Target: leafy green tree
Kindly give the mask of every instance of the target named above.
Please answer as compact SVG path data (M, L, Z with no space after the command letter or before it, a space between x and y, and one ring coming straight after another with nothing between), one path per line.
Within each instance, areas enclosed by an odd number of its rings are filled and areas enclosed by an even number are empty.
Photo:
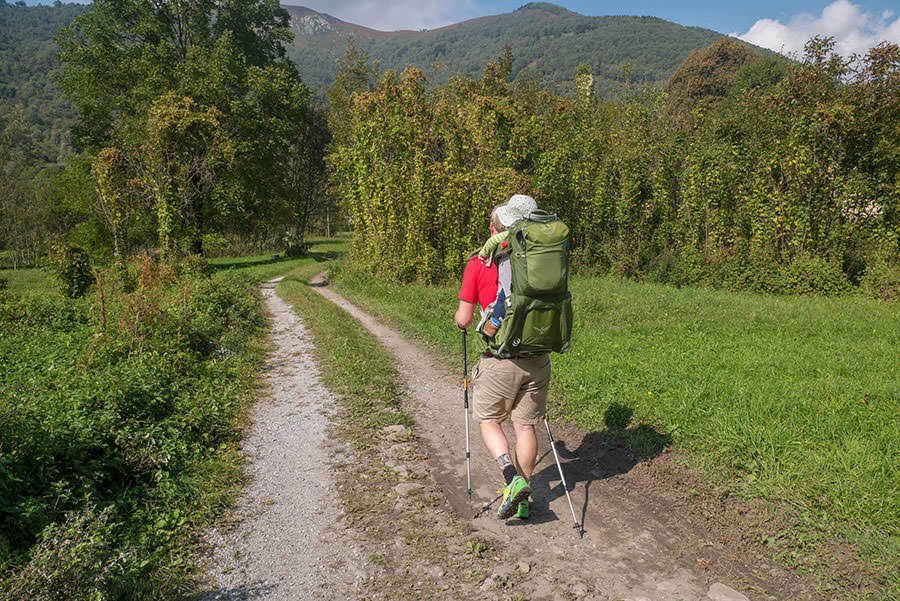
M309 113L305 120L306 128L301 136L295 137L286 156L284 194L289 211L291 224L290 243L294 248L302 249L304 245L304 238L317 209L324 209L329 203L325 193L325 185L327 178L327 171L325 161L325 153L331 137L323 107L310 104Z
M132 160L137 176L137 183L153 204L158 232L158 240L164 252L168 254L176 250L177 240L189 241L191 253L201 254L205 220L209 211L209 205L218 167L228 162L231 150L221 132L220 113L213 107L202 109L191 99L170 93L164 95L151 106L146 119L139 122L145 129L139 133L140 146L132 149ZM125 193L124 187L119 186L119 194Z
M64 68L61 86L79 110L79 123L75 130L77 140L89 150L104 147L115 121L138 113L167 91L186 93L202 104L212 104L227 109L227 101L237 99L247 87L246 70L251 67L292 69L284 55L284 43L290 40L288 15L274 0L186 0L141 2L136 0L99 0L91 4L91 9L62 30L57 39Z
M124 258L125 242L124 238L127 225L133 213L132 195L128 195L128 185L123 179L125 174L121 164L123 159L119 149L109 147L100 151L94 158L91 168L91 173L96 183L97 197L96 210L106 225L112 237L115 261L119 262Z
M304 133L310 93L285 55L284 44L291 38L287 13L273 0L214 0L165 2L129 0L99 0L58 35L65 72L60 84L80 111L75 139L93 154L104 148L118 148L130 159L119 164L138 174L144 204L154 207L160 245L170 250L202 252L204 239L210 234L243 229L247 215L272 215L283 205L285 182L290 176L283 170L291 141ZM174 100L177 106L166 116L165 99ZM107 181L130 179L124 174L108 174ZM227 148L228 160L222 160L219 151ZM176 158L189 161L186 166L175 165ZM129 239L120 232L113 238ZM199 153L190 158L190 148Z
M705 49L693 51L673 73L666 83L663 89L667 96L666 110L673 114L681 115L683 120L689 125L693 122L692 113L699 105L709 109L715 107L726 98L737 75L744 66L755 61L756 56L753 50L743 43L731 38L723 37Z

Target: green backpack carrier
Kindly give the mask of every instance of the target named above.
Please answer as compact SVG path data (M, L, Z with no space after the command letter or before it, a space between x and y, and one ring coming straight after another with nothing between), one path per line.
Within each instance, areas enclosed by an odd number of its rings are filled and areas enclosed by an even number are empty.
M490 353L501 358L531 356L552 352L564 353L569 349L572 324L572 299L568 289L568 266L572 240L569 228L553 214L536 210L512 225L509 230L506 247L497 260L500 285L506 293L506 314L496 334L491 339L482 333ZM490 314L493 304L486 310L486 315Z

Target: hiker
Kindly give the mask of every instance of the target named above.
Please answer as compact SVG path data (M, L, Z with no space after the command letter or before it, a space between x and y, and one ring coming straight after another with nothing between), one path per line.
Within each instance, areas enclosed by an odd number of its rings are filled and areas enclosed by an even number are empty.
M498 514L502 520L514 516L525 519L530 516L529 498L532 492L529 483L537 456L537 440L534 426L539 424L545 412L550 372L549 354L545 353L536 356L500 358L492 354L480 336L475 339L481 341L480 358L473 370L473 414L479 425L482 439L488 451L497 461L505 482ZM496 262L484 262L476 254L467 263L458 297L459 305L455 315L456 325L464 331L472 324L476 305L483 311L498 297L498 276ZM492 210L489 226L492 237L502 232L523 215L514 215L506 202ZM516 437L515 460L511 460L509 442L500 424L511 417ZM530 201L529 205L535 202L529 197L523 197Z

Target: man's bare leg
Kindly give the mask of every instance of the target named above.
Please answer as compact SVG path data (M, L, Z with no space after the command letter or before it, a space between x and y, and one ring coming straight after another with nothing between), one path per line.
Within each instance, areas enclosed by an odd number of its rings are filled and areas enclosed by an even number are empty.
M509 457L510 450L508 440L499 423L489 422L480 422L480 430L483 441L489 453L494 459L498 459L503 456ZM505 466L501 465L501 469Z
M524 477L526 481L530 481L537 454L537 442L534 426L512 423L516 434L516 450L514 466L517 472ZM481 422L480 428L483 441L491 456L497 461L502 471L509 459L510 450L508 441L499 423L487 422Z
M524 477L526 481L530 482L537 454L537 442L534 426L528 425L518 424L514 422L513 425L516 436L516 441L515 466L518 473Z

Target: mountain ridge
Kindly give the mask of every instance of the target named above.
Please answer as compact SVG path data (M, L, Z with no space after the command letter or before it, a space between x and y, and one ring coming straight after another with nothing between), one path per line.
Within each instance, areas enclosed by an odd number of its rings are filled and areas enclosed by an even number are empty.
M445 65L444 73L437 75L438 83L446 82L454 73L477 77L487 63L501 55L506 44L511 45L514 57L513 78L530 72L537 76L542 86L556 92L565 91L580 66L586 64L594 75L598 94L608 96L630 83L660 86L693 50L707 47L724 34L697 27L688 27L650 16L610 16L588 17L551 3L533 1L509 13L475 18L434 29L382 31L351 23L306 7L283 5L290 15L295 39L287 51L313 88L324 88L333 81L337 59L344 55L349 37L385 69L401 70L408 64L429 71L436 62Z

